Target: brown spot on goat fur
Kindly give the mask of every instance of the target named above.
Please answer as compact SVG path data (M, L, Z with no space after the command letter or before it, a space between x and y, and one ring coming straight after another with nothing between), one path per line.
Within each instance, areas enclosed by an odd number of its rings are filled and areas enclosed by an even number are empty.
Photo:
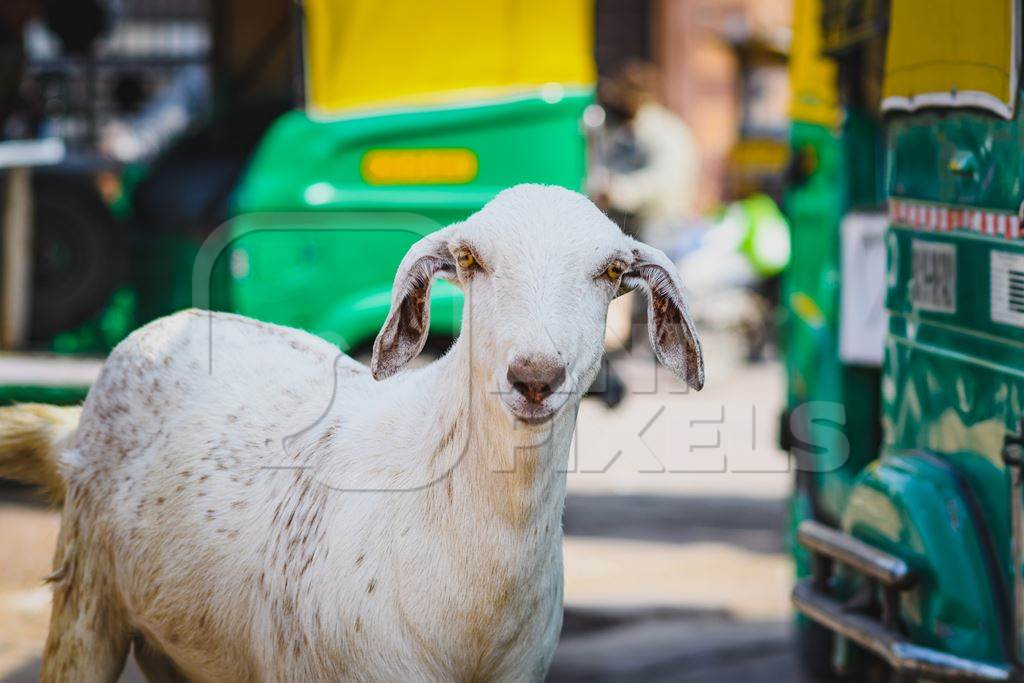
M355 566L358 567L362 564L365 558L365 555L366 554L362 553L356 558L355 562Z
M517 489L509 492L507 499L499 510L499 512L506 522L515 529L520 530L526 529L536 514L536 503Z
M327 446L336 435L341 428L341 421L339 420L327 427L321 435L318 442L321 447Z
M500 614L506 611L513 598L515 591L515 583L510 579L506 579L503 583L501 588L495 600L494 609L495 614Z
M498 581L489 592L489 597L478 603L477 608L469 613L462 636L466 651L476 655L475 661L465 679L474 681L493 680L500 660L496 655L506 650L511 643L517 640L530 619L528 615L522 614L516 617L509 612L516 590L516 585L513 579L507 577ZM498 635L504 630L497 626L510 617L514 618L514 630L505 632L504 636Z
M462 420L462 416L460 412L452 422L448 429L436 446L429 459L429 463L433 464L442 453L448 449L452 442L455 434Z
M368 584L367 589L367 593L371 595L374 591L376 587L376 579L371 579Z
M520 484L528 486L532 484L536 474L539 459L539 455L533 448L531 450L524 452L522 458L517 458L518 462L516 463L519 467L517 480L518 478Z
M354 629L357 633L361 631L362 627L362 623L361 616L357 616L356 621L355 619Z
M315 553L310 553L307 557L302 567L299 572L299 577L302 577L311 565L315 557Z
M433 643L427 639L410 618L405 610L401 600L397 600L395 604L396 611L400 627L405 634L415 640L421 652L432 652L434 647ZM440 671L428 660L427 664L434 675L429 678L440 680L444 680L445 675Z

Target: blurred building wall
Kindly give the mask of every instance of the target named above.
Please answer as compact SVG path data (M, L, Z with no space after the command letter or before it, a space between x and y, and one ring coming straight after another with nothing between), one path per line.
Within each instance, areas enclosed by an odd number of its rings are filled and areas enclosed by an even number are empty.
M595 0L595 56L599 74L612 74L624 63L630 60L650 60L652 35L651 22L654 3L647 0Z
M702 155L701 182L697 195L697 208L705 210L714 206L722 196L727 155L736 138L740 110L738 104L740 83L735 56L725 40L725 36L764 35L787 40L791 21L791 0L650 0L650 24L651 58L661 66L665 101L689 124L700 146Z

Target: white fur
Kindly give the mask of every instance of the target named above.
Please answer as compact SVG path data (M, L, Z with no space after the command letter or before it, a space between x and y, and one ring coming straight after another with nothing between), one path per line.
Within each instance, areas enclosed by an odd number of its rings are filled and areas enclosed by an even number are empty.
M140 328L114 350L84 406L75 450L63 456L68 489L58 558L57 591L47 668L52 679L115 676L128 641L135 637L148 675L172 681L174 668L195 681L358 681L541 680L560 636L562 601L561 517L565 490L565 464L580 395L598 370L607 305L619 285L602 274L610 257L635 265L652 251L624 235L582 196L553 187L519 186L506 191L467 221L425 238L407 256L396 281L395 306L408 289L403 278L422 256L471 247L485 270L455 275L467 295L462 334L448 354L428 366L376 382L367 369L313 335L236 316L188 310ZM554 418L536 426L516 419L520 405L505 376L512 357L540 355L559 357L567 368L566 383L544 403ZM77 642L89 668L64 661L74 649L62 642ZM687 345L698 370L700 351L695 335Z

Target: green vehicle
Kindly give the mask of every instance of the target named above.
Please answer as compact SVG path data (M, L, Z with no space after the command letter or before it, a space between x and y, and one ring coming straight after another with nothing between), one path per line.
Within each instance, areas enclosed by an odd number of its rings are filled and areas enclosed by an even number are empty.
M139 224L131 255L131 272L115 308L128 325L109 325L110 305L81 328L62 330L36 347L51 351L103 354L130 329L188 305L228 311L313 331L353 354L368 346L388 313L392 277L407 248L422 235L469 216L505 187L524 182L552 184L580 190L584 187L585 143L580 117L593 98L593 8L587 0L551 3L525 0L510 14L489 3L348 0L305 0L300 13L302 44L293 54L302 65L301 105L276 116L245 153L244 169L227 191L220 220L176 218L179 197L158 179L172 175L184 201L204 183L200 174L190 183L188 164L168 171L160 158L125 201L130 219ZM459 290L443 283L432 289L432 332L441 344L457 335L461 306ZM218 52L217 22L252 32L247 12L288 17L289 2L272 3L257 10L236 0L212 0L214 54ZM84 396L85 386L43 387L0 382L0 400L74 401ZM201 135L184 141L203 174L207 166ZM149 213L132 210L155 184L158 196ZM164 157L183 156L172 147ZM216 95L225 88L214 79ZM171 227L154 228L153 220Z
M782 432L798 469L792 508L799 646L805 667L814 676L844 675L852 680L1021 681L1024 627L1021 391L1024 387L1024 252L1020 217L1024 148L1019 80L1020 2L957 3L902 0L891 4L797 2L807 20L798 23L796 41L818 42L809 52L822 71L833 73L841 115L832 121L795 120L792 136L798 171L788 192L786 207L793 225L794 264L786 283L789 407ZM877 339L870 314L874 291L885 306ZM881 267L870 267L881 247L885 255Z

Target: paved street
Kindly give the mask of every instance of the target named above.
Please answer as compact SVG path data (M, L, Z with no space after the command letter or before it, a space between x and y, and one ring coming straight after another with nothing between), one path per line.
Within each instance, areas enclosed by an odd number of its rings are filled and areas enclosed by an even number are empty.
M785 500L790 484L787 462L776 446L775 428L785 389L779 365L739 366L732 362L727 344L706 340L708 376L704 391L687 393L663 370L652 381L653 367L642 355L619 366L631 390L626 402L613 412L594 402L585 402L580 418L581 466L569 475L569 493L565 517L566 594L567 610L563 638L550 677L552 681L660 681L732 683L799 681L789 644L791 565L784 549ZM596 471L620 448L622 454L603 472Z
M776 451L774 430L784 386L779 365L734 366L725 345L710 344L708 351L708 376L705 391L690 394L641 354L618 365L631 390L624 404L611 412L595 401L586 401L581 412L576 454L570 463L569 492L565 516L566 616L563 637L550 677L551 681L666 681L713 683L799 680L790 657L788 591L791 584L791 566L783 546L782 533L789 480L786 460ZM56 514L30 503L23 492L4 490L0 504L0 548L4 549L0 573L0 681L38 681L38 656L45 635L49 595L38 579L48 571L57 525ZM139 674L130 672L122 680L137 682Z

